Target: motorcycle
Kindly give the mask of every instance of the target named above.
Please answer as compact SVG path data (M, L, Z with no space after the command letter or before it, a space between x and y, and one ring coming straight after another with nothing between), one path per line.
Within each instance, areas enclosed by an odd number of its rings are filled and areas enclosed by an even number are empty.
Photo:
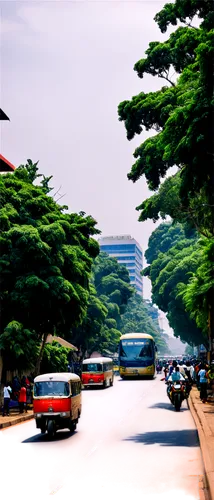
M182 403L183 400L186 399L185 386L182 382L178 381L171 383L167 392L168 396L176 411L180 411L180 410Z

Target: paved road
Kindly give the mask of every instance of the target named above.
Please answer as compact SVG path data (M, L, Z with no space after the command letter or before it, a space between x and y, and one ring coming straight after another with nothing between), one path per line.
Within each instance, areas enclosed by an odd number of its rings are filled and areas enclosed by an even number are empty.
M199 500L199 479L203 472L201 457L196 430L190 413L185 402L180 413L176 413L167 400L165 383L158 377L152 381L124 381L116 379L113 388L83 391L83 412L76 432L72 436L66 431L58 432L54 441L50 441L47 436L41 436L35 426L34 420L0 431L0 460L1 482L11 485L7 497L12 499L12 493L23 491L22 500L29 498L41 500L53 496L55 500L73 500L76 493L81 500L119 498L125 500L136 494L138 498L149 500L164 500L171 497L175 500Z

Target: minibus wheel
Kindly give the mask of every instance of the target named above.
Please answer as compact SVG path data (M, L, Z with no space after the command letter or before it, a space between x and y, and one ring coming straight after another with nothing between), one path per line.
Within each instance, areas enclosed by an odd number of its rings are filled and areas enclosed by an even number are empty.
M45 434L46 430L45 426L42 426L40 430L41 430L41 434Z
M113 379L110 379L110 385L112 388L113 384Z
M73 433L76 429L76 422L75 421L71 421L69 428L71 433Z
M55 434L55 426L53 420L49 420L48 423L47 429L49 437L53 438Z

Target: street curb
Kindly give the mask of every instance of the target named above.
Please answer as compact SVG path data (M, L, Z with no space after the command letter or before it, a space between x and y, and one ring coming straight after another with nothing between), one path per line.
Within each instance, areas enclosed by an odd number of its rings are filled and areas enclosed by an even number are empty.
M27 421L33 418L34 417L33 414L29 414L21 417L17 417L17 418L11 421L0 423L0 429L4 429L11 426Z
M190 394L190 396L188 399L188 405L194 420L196 426L198 431L199 438L202 456L204 465L206 482L207 483L208 491L210 498L210 500L214 500L214 464L212 465L207 444L207 439L203 429L203 425L206 430L209 437L210 435L210 430L204 418L203 424L196 410Z

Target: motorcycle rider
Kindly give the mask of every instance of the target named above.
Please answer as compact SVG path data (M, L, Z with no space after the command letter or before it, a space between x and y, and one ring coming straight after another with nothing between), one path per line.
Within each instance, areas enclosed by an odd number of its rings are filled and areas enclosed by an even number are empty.
M169 377L178 365L177 361L174 359L170 367L169 368L169 373L168 377Z
M186 374L186 373L185 369L186 371L186 366L183 361L180 361L179 364L180 372L183 376L184 378Z
M173 382L182 381L183 381L184 383L185 379L181 373L180 374L179 366L176 366L173 372L168 376L167 380L168 384L167 389L167 394L170 399L170 395L171 385Z

